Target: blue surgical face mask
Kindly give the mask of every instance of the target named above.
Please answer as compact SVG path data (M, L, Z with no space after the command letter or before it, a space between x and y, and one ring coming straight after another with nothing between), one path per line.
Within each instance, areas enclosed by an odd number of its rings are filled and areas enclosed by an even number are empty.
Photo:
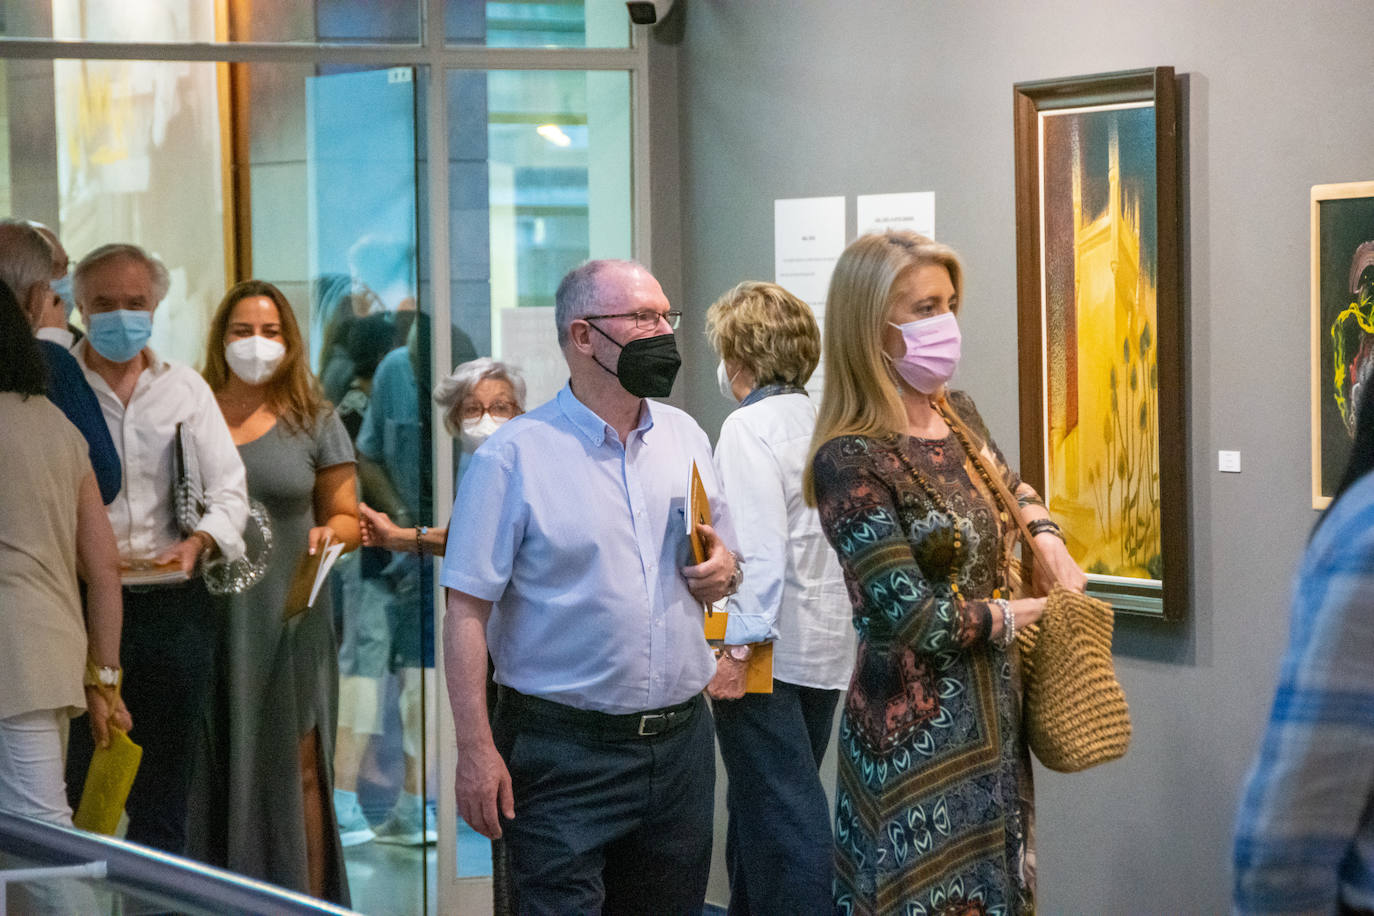
M122 363L131 360L143 349L151 335L152 312L144 310L118 310L92 314L89 318L87 335L91 344L100 355L113 362Z
M74 308L74 299L71 275L68 274L60 279L51 281L51 288L62 300L66 320L70 321L71 314Z

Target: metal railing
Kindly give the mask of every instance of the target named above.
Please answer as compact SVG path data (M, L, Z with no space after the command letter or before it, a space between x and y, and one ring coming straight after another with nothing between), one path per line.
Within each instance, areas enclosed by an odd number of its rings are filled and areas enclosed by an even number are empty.
M76 879L97 891L127 899L110 907L114 912L163 911L194 914L263 914L267 916L294 916L298 914L334 914L344 916L353 912L317 899L139 845L26 818L0 813L0 854L17 866L0 872L0 916L5 912L5 892L10 885L21 884L29 889Z

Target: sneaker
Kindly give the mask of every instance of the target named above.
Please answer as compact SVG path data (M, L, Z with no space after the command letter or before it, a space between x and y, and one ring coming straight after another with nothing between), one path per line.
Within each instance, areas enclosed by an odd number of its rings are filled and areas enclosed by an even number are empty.
M402 811L409 806L397 805L385 821L375 829L376 842L384 844L410 846L429 845L437 842L437 825L434 810L427 805L422 806L423 813L423 826L417 810Z
M367 820L355 799L350 809L342 812L336 811L340 835L341 845L346 848L361 845L372 841L377 835Z

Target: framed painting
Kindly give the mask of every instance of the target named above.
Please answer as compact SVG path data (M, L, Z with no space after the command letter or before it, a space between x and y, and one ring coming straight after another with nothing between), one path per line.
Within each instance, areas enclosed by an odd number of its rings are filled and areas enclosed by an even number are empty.
M1177 621L1187 614L1189 571L1184 322L1180 277L1179 121L1175 75L1170 66L1014 85L1021 464L1022 477L1037 488L1064 532L1070 552L1089 576L1089 593L1110 601L1118 611Z
M1312 508L1324 509L1330 502L1348 460L1353 440L1355 406L1374 375L1374 181L1314 186L1311 190L1311 391Z

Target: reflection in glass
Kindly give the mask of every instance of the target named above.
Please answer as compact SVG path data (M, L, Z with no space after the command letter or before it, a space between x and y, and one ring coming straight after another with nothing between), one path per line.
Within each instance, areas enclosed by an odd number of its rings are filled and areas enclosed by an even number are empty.
M27 2L6 4L0 33L11 37L118 42L203 42L224 41L278 42L389 43L417 44L420 40L420 0L280 0L253 3L198 0L31 0ZM225 13L222 21L217 19L220 9Z
M624 48L629 46L630 22L623 0L504 0L490 0L484 3L473 0L446 0L446 41L451 44L484 45L498 47Z

